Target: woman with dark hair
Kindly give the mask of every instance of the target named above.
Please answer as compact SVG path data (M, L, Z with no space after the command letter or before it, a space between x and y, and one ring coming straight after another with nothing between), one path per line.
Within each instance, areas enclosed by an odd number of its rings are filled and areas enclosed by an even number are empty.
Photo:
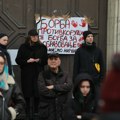
M68 104L67 108L66 112L67 111L64 116L65 116L65 120L90 120L96 116L95 112L96 108L95 93L95 87L93 81L93 80L89 74L85 73L82 73L80 74L76 77L74 86L73 91L73 97L68 100Z
M8 35L4 33L0 33L0 51L4 53L6 57L8 66L8 70L10 75L13 75L13 72L11 63L11 59L9 54L7 50L8 40L9 40Z
M14 120L19 117L20 117L21 114L24 113L25 105L25 101L23 97L23 95L15 81L11 75L6 71L5 72L6 60L5 56L1 51L0 53L0 120ZM22 118L20 119L22 120Z
M44 69L44 67L47 63L47 49L45 45L40 42L38 34L36 30L34 29L33 29L28 32L28 36L25 42L25 43L22 44L19 49L18 52L16 59L17 64L20 65L21 71L21 85L24 96L27 103L27 107L28 112L29 114L30 110L32 115L34 107L35 107L35 112L36 114L37 110L39 99L38 91L37 82L39 72L43 71ZM31 109L30 107L31 105Z

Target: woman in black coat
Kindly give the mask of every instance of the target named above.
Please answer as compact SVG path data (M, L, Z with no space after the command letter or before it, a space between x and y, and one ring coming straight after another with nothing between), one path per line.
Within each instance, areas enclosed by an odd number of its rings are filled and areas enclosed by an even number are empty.
M93 83L92 79L90 75L86 73L82 73L80 74L76 77L73 91L73 97L68 100L67 108L67 112L65 114L65 120L90 120L96 116L95 111L96 107L95 96L95 87Z
M25 101L23 97L23 95L21 91L15 81L11 75L9 75L8 70L7 72L5 68L6 66L6 60L5 56L1 51L0 54L0 120L14 120L22 115L25 111ZM21 120L23 119L21 118L20 118Z
M39 72L43 71L44 67L47 63L47 50L46 46L39 41L37 30L33 29L28 32L28 36L25 43L21 45L18 51L18 53L16 59L17 64L20 65L21 71L21 84L24 96L28 105L28 111L30 106L30 101L34 99L36 101L33 103L36 103L35 106L36 107L38 106L38 92L37 81ZM34 109L38 110L37 109L37 108Z

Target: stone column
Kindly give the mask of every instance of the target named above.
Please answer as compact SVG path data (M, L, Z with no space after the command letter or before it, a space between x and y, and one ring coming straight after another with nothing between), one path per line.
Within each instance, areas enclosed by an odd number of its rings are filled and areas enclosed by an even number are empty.
M114 53L120 51L120 0L108 0L108 9L107 24L107 69L109 69L110 65L111 58Z

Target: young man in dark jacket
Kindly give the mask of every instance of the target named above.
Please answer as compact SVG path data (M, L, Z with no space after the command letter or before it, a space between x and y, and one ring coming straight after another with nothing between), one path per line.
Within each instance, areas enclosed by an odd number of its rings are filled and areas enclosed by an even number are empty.
M73 76L73 80L75 83L75 79L78 74L84 72L88 73L92 76L94 84L98 87L99 86L100 86L102 80L104 75L104 65L102 51L97 47L96 46L96 45L93 39L93 33L90 31L85 31L84 33L83 31L84 42L80 48L79 47L75 53L74 60Z
M57 53L53 53L48 56L48 69L40 74L38 80L38 85L40 98L39 107L39 112L40 120L63 120L63 116L64 108L65 105L69 94L71 90L72 84L71 79L70 79L68 74L63 71L60 66L61 62L59 55Z
M95 88L92 77L88 74L86 73L82 73L78 75L75 80L73 91L73 95L68 101L67 108L66 112L64 116L65 116L65 120L91 120L96 117L96 107L95 94L96 96L95 92Z

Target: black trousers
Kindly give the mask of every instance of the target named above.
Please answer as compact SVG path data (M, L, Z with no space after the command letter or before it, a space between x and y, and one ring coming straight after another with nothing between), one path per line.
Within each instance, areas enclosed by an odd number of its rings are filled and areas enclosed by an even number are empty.
M39 97L25 97L26 103L26 115L28 119L29 120L35 120L35 116L37 119L38 115L38 107L39 101Z

